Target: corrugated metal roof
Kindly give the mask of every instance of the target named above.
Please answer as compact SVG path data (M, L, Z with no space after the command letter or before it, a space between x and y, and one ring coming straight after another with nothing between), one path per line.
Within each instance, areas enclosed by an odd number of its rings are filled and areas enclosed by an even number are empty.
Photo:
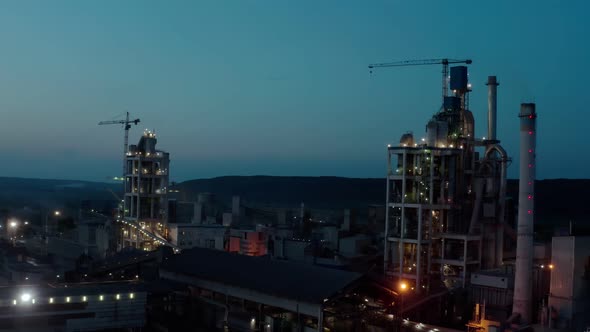
M185 249L181 254L172 256L163 262L161 270L189 275L197 278L277 296L312 303L322 303L324 299L329 298L360 278L362 274L320 267L312 265L273 260L267 257L254 257L229 253L223 251L201 248Z

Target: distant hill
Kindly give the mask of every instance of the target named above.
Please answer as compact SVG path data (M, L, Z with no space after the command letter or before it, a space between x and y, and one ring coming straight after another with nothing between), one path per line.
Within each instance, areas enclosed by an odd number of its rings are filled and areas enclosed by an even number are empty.
M230 203L232 195L239 195L250 205L259 207L263 206L274 207L298 207L303 202L309 207L321 209L356 207L362 207L372 204L384 204L385 198L385 179L366 178L368 179L333 177L290 177L268 176L226 176L216 178L191 180L177 184L175 188L180 190L179 198L188 200L195 199L198 192L211 192L217 199Z
M60 206L77 208L81 200L115 200L114 195L109 190L114 191L117 195L122 196L122 185L115 183L106 183L70 180L37 179L23 178L0 177L0 208L21 208L25 206L33 207L44 206Z
M229 204L232 195L240 195L250 206L297 207L303 202L309 207L321 209L330 208L337 209L365 207L370 204L385 205L385 178L375 178L307 177L247 176L226 176L207 179L200 179L187 181L177 184L175 188L179 190L178 198L185 200L194 200L199 192L209 192L215 195L217 199ZM537 222L554 224L559 222L566 223L571 220L577 223L590 223L590 204L586 202L590 197L590 179L552 179L536 181L536 196ZM518 180L508 180L508 196L518 201Z
M363 208L369 205L385 205L385 178L299 177L253 176L226 176L216 178L191 180L176 184L174 188L180 191L173 195L182 200L196 200L198 192L208 192L214 194L219 201L229 206L233 195L240 195L247 205L254 207L278 207L297 208L303 202L310 208L325 209ZM81 181L14 178L0 177L0 208L21 208L25 206L34 207L40 205L48 206L60 204L74 208L83 200L116 200L110 189L121 196L121 184ZM536 199L537 223L566 226L571 219L576 225L590 225L590 179L553 179L536 181ZM508 196L518 201L518 180L508 180Z
M590 226L590 179L548 179L536 181L535 186L536 197L535 206L537 218L536 222L541 223L545 223L558 224L562 226L566 226L570 220L578 225ZM509 180L507 189L509 197L513 197L517 202L518 198L518 180Z

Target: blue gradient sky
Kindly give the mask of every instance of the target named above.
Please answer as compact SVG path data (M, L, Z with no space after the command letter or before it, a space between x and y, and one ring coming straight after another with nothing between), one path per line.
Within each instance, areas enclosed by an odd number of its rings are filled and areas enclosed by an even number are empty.
M141 1L0 1L0 148L3 176L101 180L120 173L123 130L118 126L97 126L97 122L114 118L127 110L142 120L140 127L132 129L132 143L144 128L156 129L160 148L171 152L173 181L224 175L332 175L356 177L384 177L386 144L398 141L401 134L411 129L420 137L427 121L440 105L440 66L427 66L383 70L369 75L366 64L373 62L429 58L473 58L469 76L474 87L470 104L476 118L476 137L486 135L486 76L497 75L500 82L498 135L514 161L508 175L516 178L518 166L518 111L520 102L536 102L539 115L538 170L539 178L587 178L589 117L587 107L590 49L589 2L585 1L269 1Z

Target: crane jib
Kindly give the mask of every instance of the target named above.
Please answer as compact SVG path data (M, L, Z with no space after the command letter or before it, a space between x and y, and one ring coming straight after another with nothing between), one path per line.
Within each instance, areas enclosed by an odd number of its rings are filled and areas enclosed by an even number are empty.
M457 64L462 63L467 64L471 64L473 60L467 59L463 60L449 59L428 59L426 60L409 60L393 62L385 63L380 63L370 64L369 67L370 69L374 68L385 67L410 66L426 65L439 64L447 65L448 64Z

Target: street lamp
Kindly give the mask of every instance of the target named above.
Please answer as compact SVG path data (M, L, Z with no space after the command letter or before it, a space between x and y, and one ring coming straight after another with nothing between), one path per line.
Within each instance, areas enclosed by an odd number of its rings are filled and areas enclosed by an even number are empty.
M45 234L46 240L49 234L48 224L48 220L50 215L51 214L56 217L61 216L61 211L57 210L53 211L53 213L48 213L45 216Z
M408 286L406 282L401 282L400 285L400 290L403 291L407 290Z
M404 294L407 290L408 289L408 285L405 281L401 281L399 285L399 288L400 292L399 291L400 297L400 306L398 312L398 319L401 319L401 316L403 313L404 298Z
M409 287L406 281L400 280L396 288L397 288L400 301L399 302L399 307L396 302L396 312L394 324L394 330L399 332L400 331L401 331L402 320L403 308L404 294L407 290Z
M19 224L19 222L18 221L14 219L10 219L8 223L9 228L11 229L10 234L10 240L13 241L13 245L15 244L17 236L17 231Z

